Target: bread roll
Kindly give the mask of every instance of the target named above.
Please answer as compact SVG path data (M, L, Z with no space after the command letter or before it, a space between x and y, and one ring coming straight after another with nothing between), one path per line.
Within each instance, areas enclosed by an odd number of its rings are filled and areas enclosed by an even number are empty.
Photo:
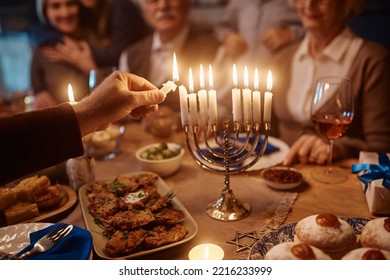
M19 202L19 203L14 204L4 210L4 215L7 225L10 225L18 223L38 216L39 214L38 208L36 203L23 202Z
M49 178L46 176L40 176L34 175L36 176L29 177L24 179L17 184L14 189L17 199L21 201L29 202L33 202L35 198L36 197L41 194L45 192L46 188L48 188L51 184Z
M361 233L360 240L363 247L369 247L381 249L390 251L390 217L380 217L382 218L377 218L369 221L363 228Z
M298 242L302 242L320 249L327 254L333 259L339 259L347 253L347 252L358 247L357 236L352 227L345 221L329 213L322 213L324 214L312 215L307 217L298 222L295 228L295 233L294 240Z
M362 247L364 248L361 248L355 249L347 253L342 259L343 260L390 260L390 251L382 250L374 248Z
M9 188L5 187L4 188L0 187L0 211L8 207L17 201L15 193L13 188Z
M332 260L329 256L319 249L304 243L290 242L285 242L276 245L269 250L264 257L265 260Z

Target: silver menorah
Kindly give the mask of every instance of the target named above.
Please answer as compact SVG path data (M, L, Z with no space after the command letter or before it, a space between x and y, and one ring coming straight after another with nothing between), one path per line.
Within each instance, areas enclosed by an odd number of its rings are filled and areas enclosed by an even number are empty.
M207 170L224 174L224 186L220 197L207 206L207 214L214 219L225 221L233 221L241 219L249 215L251 211L251 206L247 203L240 202L235 196L230 186L230 175L244 171L253 166L264 154L268 141L268 137L271 127L271 123L264 123L264 129L262 129L261 124L248 122L245 123L234 121L231 128L231 121L227 119L223 121L223 132L221 136L218 132L217 125L211 125L211 130L214 137L209 139L200 135L207 135L207 127L187 124L183 126L186 136L186 142L191 155L198 165ZM263 141L258 140L264 135ZM212 138L214 143L210 143Z

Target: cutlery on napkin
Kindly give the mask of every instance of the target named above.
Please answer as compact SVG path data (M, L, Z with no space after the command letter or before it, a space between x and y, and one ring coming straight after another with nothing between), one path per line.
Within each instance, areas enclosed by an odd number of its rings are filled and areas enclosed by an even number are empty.
M28 260L51 260L49 259L58 260L84 260L89 259L90 254L92 247L92 236L88 231L76 226L73 226L73 230L62 240L52 248L44 252L31 256ZM30 244L25 248L16 254L17 257L28 251L32 249L35 243L41 238L57 226L59 224L55 224L41 230L30 233Z

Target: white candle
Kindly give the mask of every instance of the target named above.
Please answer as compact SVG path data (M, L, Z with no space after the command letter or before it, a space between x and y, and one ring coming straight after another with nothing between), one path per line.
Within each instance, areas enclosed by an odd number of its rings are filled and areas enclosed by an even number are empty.
M258 92L259 84L259 75L257 67L255 70L254 79L254 91L252 92L253 104L253 118L255 123L260 123L261 121L261 95L259 90Z
M174 82L179 80L178 68L177 65L176 55L174 52L173 57L173 62L172 79L173 79L172 81L170 80L163 84L163 86L160 90L166 95L170 92L172 91L173 92L176 90L177 86Z
M201 88L198 92L199 106L199 110L201 126L204 128L207 128L208 113L207 102L207 92L204 88L205 86L203 68L202 63L200 66L200 88Z
M211 65L209 65L209 89L208 93L209 101L209 110L210 120L210 124L213 125L217 124L217 103L216 92L213 88L213 75Z
M272 89L272 75L271 71L268 71L267 80L267 90L264 94L264 122L268 123L271 122L272 101L272 95L273 95L271 91Z
M68 87L68 95L69 103L72 105L76 103L75 100L73 90L71 85L69 82Z
M233 84L234 88L232 90L232 97L233 117L233 121L237 122L241 122L242 118L241 101L241 91L237 87L238 82L237 81L237 73L236 66L234 63L233 68Z
M181 117L182 126L188 125L189 121L188 110L188 97L187 90L184 85L179 86L180 103Z
M190 112L190 124L191 126L198 125L198 121L197 104L197 96L194 92L193 78L192 74L192 70L190 67L189 72L189 86L190 94L188 95Z
M244 71L244 80L243 99L243 104L244 118L244 122L247 123L251 123L252 121L252 105L251 90L248 88L249 86L248 70L246 65L245 64Z
M201 244L196 246L191 249L188 255L189 260L223 260L224 256L224 252L222 248L219 246L214 244L208 243L204 243L206 244Z

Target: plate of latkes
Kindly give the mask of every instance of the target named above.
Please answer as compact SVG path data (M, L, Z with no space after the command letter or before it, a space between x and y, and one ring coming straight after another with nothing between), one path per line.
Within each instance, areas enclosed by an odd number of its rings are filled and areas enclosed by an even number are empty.
M266 253L273 247L278 244L286 242L294 242L294 230L297 223L292 223L288 224L282 226L275 230L269 232L264 235L254 244L250 250L248 258L250 260L263 260ZM362 230L365 225L369 220L365 218L346 218L340 217L344 220L351 225L357 235L360 235Z
M127 259L136 258L170 248L187 242L195 236L198 230L198 226L192 217L173 192L157 174L150 172L139 172L125 174L82 186L79 191L79 198L86 226L92 235L94 250L99 257L106 259Z

